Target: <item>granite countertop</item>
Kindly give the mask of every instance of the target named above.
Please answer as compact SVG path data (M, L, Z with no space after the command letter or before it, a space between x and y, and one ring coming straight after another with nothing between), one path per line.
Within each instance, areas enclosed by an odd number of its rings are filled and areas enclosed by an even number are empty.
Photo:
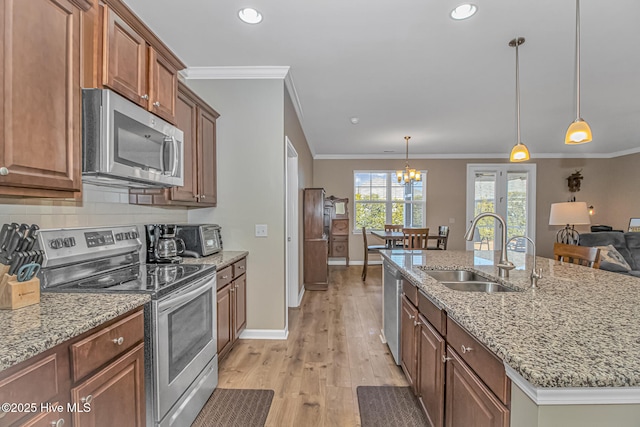
M195 258L183 257L183 264L200 264L215 265L217 270L219 270L229 265L230 265L248 255L248 251L224 251L224 250L215 254L204 257L199 258Z
M40 303L14 310L0 310L0 371L8 368L85 332L107 321L123 314L150 301L150 295L134 294L99 294L77 293L41 293Z
M421 289L428 297L534 387L640 387L640 278L574 265L537 257L537 267L543 269L543 278L539 280L537 289L530 289L529 278L533 256L509 252L509 258L517 265L506 280L498 278L499 251L420 251L384 250L380 254L401 270L406 278ZM520 290L520 292L493 293L463 292L450 290L428 275L428 269L458 269L473 270L498 282Z

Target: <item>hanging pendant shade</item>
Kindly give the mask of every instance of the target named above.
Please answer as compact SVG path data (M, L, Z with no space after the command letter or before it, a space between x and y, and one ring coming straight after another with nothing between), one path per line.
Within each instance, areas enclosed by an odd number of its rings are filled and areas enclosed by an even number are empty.
M396 173L398 183L404 182L409 183L413 181L417 182L421 182L421 172L418 170L410 168L408 160L408 142L411 137L406 135L404 138L406 142L406 159L405 168L402 170L397 170Z
M509 41L509 46L516 48L516 111L517 133L517 142L512 149L509 160L512 162L520 162L529 160L530 156L528 148L521 142L520 131L520 96L519 73L519 54L518 47L526 41L523 37L518 37Z
M518 143L514 145L514 146L511 152L510 157L510 162L517 162L526 161L530 159L529 149L523 143Z
M592 132L587 122L582 119L580 113L580 1L576 0L576 53L575 57L576 65L576 120L570 124L565 136L565 144L572 145L587 143L592 141Z
M566 134L565 139L565 144L569 145L586 143L592 141L592 133L590 127L587 122L580 118L573 122L569 127Z

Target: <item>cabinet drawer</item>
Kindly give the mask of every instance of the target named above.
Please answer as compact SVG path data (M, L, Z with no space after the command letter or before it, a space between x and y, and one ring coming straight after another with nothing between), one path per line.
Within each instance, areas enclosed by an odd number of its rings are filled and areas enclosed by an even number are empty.
M43 411L37 416L20 425L20 427L38 427L62 425L70 425L70 414L67 410L67 402L55 402L50 404L49 408L60 408L61 405L64 410L60 411L51 409L50 412ZM64 420L61 423L60 420Z
M402 280L403 292L415 307L416 306L418 305L418 291L416 286L415 286L407 280L403 278Z
M348 255L348 240L346 239L343 240L333 239L331 245L331 253L333 257L347 257Z
M143 311L141 310L112 325L105 328L70 346L70 350L72 361L73 380L78 381L96 369L102 366L143 340L144 336L144 326Z
M243 260L238 261L233 264L233 277L234 279L238 277L246 272L246 258L241 259Z
M233 270L232 266L227 266L217 272L216 277L216 286L217 290L221 289L233 280Z
M464 329L451 319L447 317L447 330L446 339L449 344L474 371L487 386L505 405L509 405L510 397L510 381L506 375L503 362L474 338Z
M420 312L442 336L446 335L446 315L444 311L440 309L420 291L418 291L418 307Z
M0 381L0 403L13 403L17 404L36 403L35 413L39 412L41 403L50 401L60 393L68 384L68 366L63 366L62 353L52 353L35 362L28 360L29 365L3 380ZM0 426L9 425L28 414L24 411L18 412L5 412L0 409ZM63 384L65 375L67 379L67 385Z
M331 226L332 224L331 234L334 235L341 235L348 236L349 228L349 219L333 219Z

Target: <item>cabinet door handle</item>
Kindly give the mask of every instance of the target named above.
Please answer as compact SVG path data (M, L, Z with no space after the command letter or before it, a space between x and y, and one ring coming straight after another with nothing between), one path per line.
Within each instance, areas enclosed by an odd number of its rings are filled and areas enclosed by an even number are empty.
M410 315L408 316L410 320L416 319L415 318L415 316L414 315Z
M421 323L420 321L414 321L414 326L418 326L422 324Z
M246 269L245 268L245 266L239 266L238 268L242 270Z
M207 196L203 195L202 194L201 199L205 199L206 197Z
M146 100L150 99L149 98L148 94L145 94L141 96L141 99Z
M91 404L93 397L92 395L88 395L88 396L80 398L82 403Z
M466 347L463 345L465 344L461 345L461 351L463 354L466 353L471 352L473 349L470 347Z
M53 427L61 427L63 426L65 422L64 419L61 418L56 421L51 421L50 425Z
M448 357L445 356L447 355L442 355L442 362L445 363L448 361L452 360L452 358Z
M226 279L230 277L227 275L224 276L222 276L222 279Z
M158 107L160 107L160 103L161 102L157 101L153 103L153 106Z
M230 290L230 292L235 292L235 288L233 287L231 287Z
M118 337L117 339L113 339L112 341L113 343L118 345L122 345L124 341L124 338L122 337Z
M1 176L5 176L9 174L9 172L8 168L4 167L0 167L0 174Z

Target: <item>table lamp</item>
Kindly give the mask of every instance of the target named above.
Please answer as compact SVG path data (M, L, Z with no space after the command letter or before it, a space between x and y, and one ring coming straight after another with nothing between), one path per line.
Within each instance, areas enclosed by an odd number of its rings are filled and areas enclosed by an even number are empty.
M559 230L556 237L557 242L568 244L578 244L579 240L579 234L574 228L575 225L587 225L591 224L588 208L585 202L564 202L562 203L552 203L550 212L549 225L564 225L565 227Z

